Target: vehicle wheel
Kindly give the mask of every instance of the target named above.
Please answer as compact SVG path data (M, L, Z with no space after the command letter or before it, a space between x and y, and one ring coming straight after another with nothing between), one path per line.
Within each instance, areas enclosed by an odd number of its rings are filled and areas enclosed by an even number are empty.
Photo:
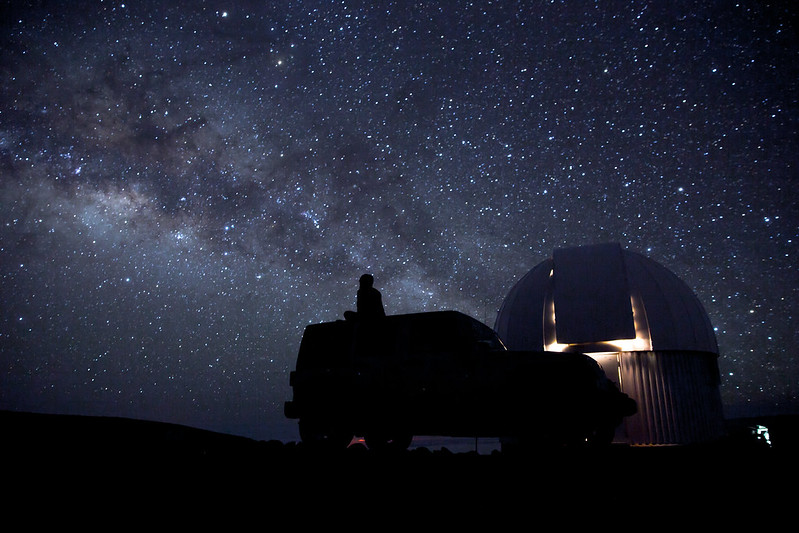
M369 449L380 452L383 451L400 451L407 450L412 442L413 436L409 434L397 434L392 436L381 434L376 434L372 433L365 436L365 443Z
M352 439L352 434L341 430L331 430L311 421L299 419L299 430L301 441L304 443L317 448L333 450L345 449L350 443Z

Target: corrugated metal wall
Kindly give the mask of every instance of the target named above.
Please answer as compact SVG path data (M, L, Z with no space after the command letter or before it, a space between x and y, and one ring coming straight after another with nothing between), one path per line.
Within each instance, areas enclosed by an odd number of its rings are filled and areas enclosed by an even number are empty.
M670 351L666 352L621 352L618 356L620 389L638 402L638 413L625 419L626 436L630 443L636 445L657 445L697 443L710 441L722 436L724 431L722 406L719 388L719 372L716 354L701 352Z

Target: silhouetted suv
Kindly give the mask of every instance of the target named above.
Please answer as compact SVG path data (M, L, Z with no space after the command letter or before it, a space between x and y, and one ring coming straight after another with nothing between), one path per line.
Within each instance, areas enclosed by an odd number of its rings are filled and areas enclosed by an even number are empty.
M584 354L507 351L490 327L460 312L445 311L388 316L374 321L344 320L306 326L294 371L289 375L294 397L285 406L286 417L299 420L301 441L345 448L355 436L362 436L370 449L408 447L414 435L468 437L495 437L533 444L609 443L623 417L635 413L635 403L612 383L594 360Z

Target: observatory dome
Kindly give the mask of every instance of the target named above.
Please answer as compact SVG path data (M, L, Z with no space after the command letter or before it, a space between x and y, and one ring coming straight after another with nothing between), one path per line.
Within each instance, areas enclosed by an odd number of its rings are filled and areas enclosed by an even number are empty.
M718 345L708 316L694 292L671 271L652 260L613 243L561 249L533 268L512 287L497 315L495 331L510 350L567 352L576 351L590 355L616 384L637 403L638 411L617 428L616 440L636 445L670 445L709 441L723 434L723 412L719 390Z
M500 308L495 325L496 333L511 350L581 351L585 353L647 351L685 351L718 353L717 341L709 319L701 303L691 289L673 273L658 263L639 254L622 248L617 242L555 250L552 257L535 266L513 286Z

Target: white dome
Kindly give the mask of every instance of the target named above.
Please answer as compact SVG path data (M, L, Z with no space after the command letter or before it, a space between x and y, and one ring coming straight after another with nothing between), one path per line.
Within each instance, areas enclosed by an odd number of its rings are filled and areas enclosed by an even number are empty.
M656 262L637 253L622 249L618 243L558 249L553 256L533 268L514 285L505 299L497 317L495 331L510 350L574 350L588 353L622 351L698 351L719 354L716 338L705 310L692 290L674 274Z

